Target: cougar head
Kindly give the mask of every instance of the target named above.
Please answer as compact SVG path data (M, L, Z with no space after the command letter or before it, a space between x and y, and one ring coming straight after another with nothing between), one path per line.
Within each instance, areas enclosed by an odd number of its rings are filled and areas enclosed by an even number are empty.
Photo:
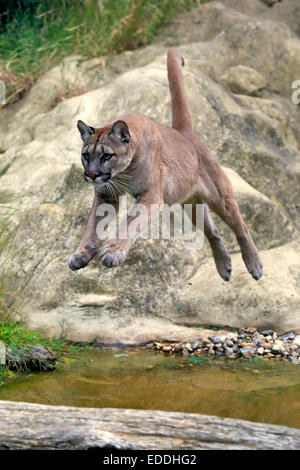
M101 186L125 170L129 166L131 159L130 144L131 138L128 126L125 121L119 120L115 122L111 127L96 129L79 120L77 124L83 143L81 158L84 169L84 179L88 182L96 184Z

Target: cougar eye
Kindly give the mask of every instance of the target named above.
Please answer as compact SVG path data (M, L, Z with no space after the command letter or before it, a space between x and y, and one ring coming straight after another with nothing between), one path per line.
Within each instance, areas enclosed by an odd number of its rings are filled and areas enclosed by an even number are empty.
M102 159L105 161L109 160L114 154L111 154L105 153L102 155Z
M89 162L90 158L88 152L84 152L82 155L84 159L88 162Z

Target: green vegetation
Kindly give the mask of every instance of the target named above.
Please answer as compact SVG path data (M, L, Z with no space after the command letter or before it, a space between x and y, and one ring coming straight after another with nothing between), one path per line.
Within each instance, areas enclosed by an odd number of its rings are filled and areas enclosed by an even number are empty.
M57 359L59 364L64 354L72 355L79 347L65 340L65 338L51 339L47 339L40 333L29 331L27 329L22 321L15 322L12 318L14 312L5 306L4 298L7 292L7 281L9 278L9 265L6 269L2 269L0 276L0 341L4 343L6 351L8 349L12 358L6 366L0 365L0 386L9 380L13 374L9 371L9 368L19 371L28 371L37 364L39 369L46 368L45 363L41 360L35 358L34 347L42 346L53 352ZM9 225L9 216L2 216L0 219L0 255L9 252L14 237L12 235ZM53 368L55 366L53 361Z
M160 25L182 11L187 11L201 2L197 0L51 0L8 0L0 9L0 70L2 62L2 78L6 83L8 94L8 103L24 95L37 77L67 56L73 54L79 54L87 58L105 56L146 45L155 35Z

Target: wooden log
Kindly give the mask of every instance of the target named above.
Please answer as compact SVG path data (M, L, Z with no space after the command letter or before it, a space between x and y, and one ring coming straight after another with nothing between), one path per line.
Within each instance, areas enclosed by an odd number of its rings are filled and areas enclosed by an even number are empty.
M147 410L115 409L106 408L102 409L43 405L20 402L0 401L0 449L94 449L108 447L112 449L144 449L153 450L170 449L199 450L210 449L240 450L253 449L275 449L279 450L288 449L300 450L300 430L281 426L196 414Z

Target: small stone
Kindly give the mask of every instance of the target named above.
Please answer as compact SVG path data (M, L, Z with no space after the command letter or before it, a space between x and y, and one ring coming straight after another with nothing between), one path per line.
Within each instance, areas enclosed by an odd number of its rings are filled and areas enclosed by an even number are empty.
M275 357L274 356L271 352L270 353L269 351L266 355L266 357L270 359Z
M242 333L242 334L239 335L238 339L242 340L246 339L247 335Z
M146 344L145 348L148 349L153 349L154 347L154 343L149 343L147 344Z
M230 355L229 354L228 359L234 360L237 359L238 355L234 353Z
M169 353L172 349L173 348L169 345L165 345L164 347L163 345L162 351L165 352Z
M182 355L185 356L189 356L190 355L189 351L185 348L183 348L182 351Z
M287 333L283 335L282 334L281 339L283 341L291 340L295 339L295 335L292 333Z
M238 337L238 334L233 332L231 332L227 335L227 339L229 339L233 341L234 342L236 342Z
M190 343L187 343L182 345L185 350L186 348L189 352L193 352L193 351L192 347Z
M203 339L202 342L202 343L206 345L210 345L211 343L211 341L207 339Z
M257 350L257 352L259 355L263 355L264 353L264 348L263 347L259 347Z
M268 329L263 331L262 330L262 335L267 336L273 335L274 331L270 329Z
M284 354L285 352L284 343L282 341L278 340L273 344L272 349L272 353L277 354Z
M192 347L193 350L199 349L201 347L201 343L198 341L194 342L194 343Z
M261 344L261 348L262 347L265 349L269 349L271 345L270 343L264 342Z
M245 357L248 357L255 354L256 351L255 348L249 347L245 347L240 349L240 353Z
M252 342L246 343L247 342L243 342L239 344L240 349L241 348L245 348L249 347L254 348L255 346L256 345Z
M249 333L252 334L256 332L257 330L257 329L253 327L249 327L247 328Z
M264 336L259 334L258 333L255 337L256 341L257 340L261 343L265 342L266 341Z
M208 338L209 339L215 344L219 344L218 343L224 344L223 343L222 339L218 336L215 335Z
M181 343L176 343L174 346L174 351L176 352L180 352L182 350L182 346Z
M225 351L227 356L229 356L233 354L234 353L233 348L227 347L226 346Z
M162 344L157 342L154 342L153 345L155 349L161 349L162 348Z
M300 346L300 335L298 335L294 338L293 345L297 345L298 349Z

